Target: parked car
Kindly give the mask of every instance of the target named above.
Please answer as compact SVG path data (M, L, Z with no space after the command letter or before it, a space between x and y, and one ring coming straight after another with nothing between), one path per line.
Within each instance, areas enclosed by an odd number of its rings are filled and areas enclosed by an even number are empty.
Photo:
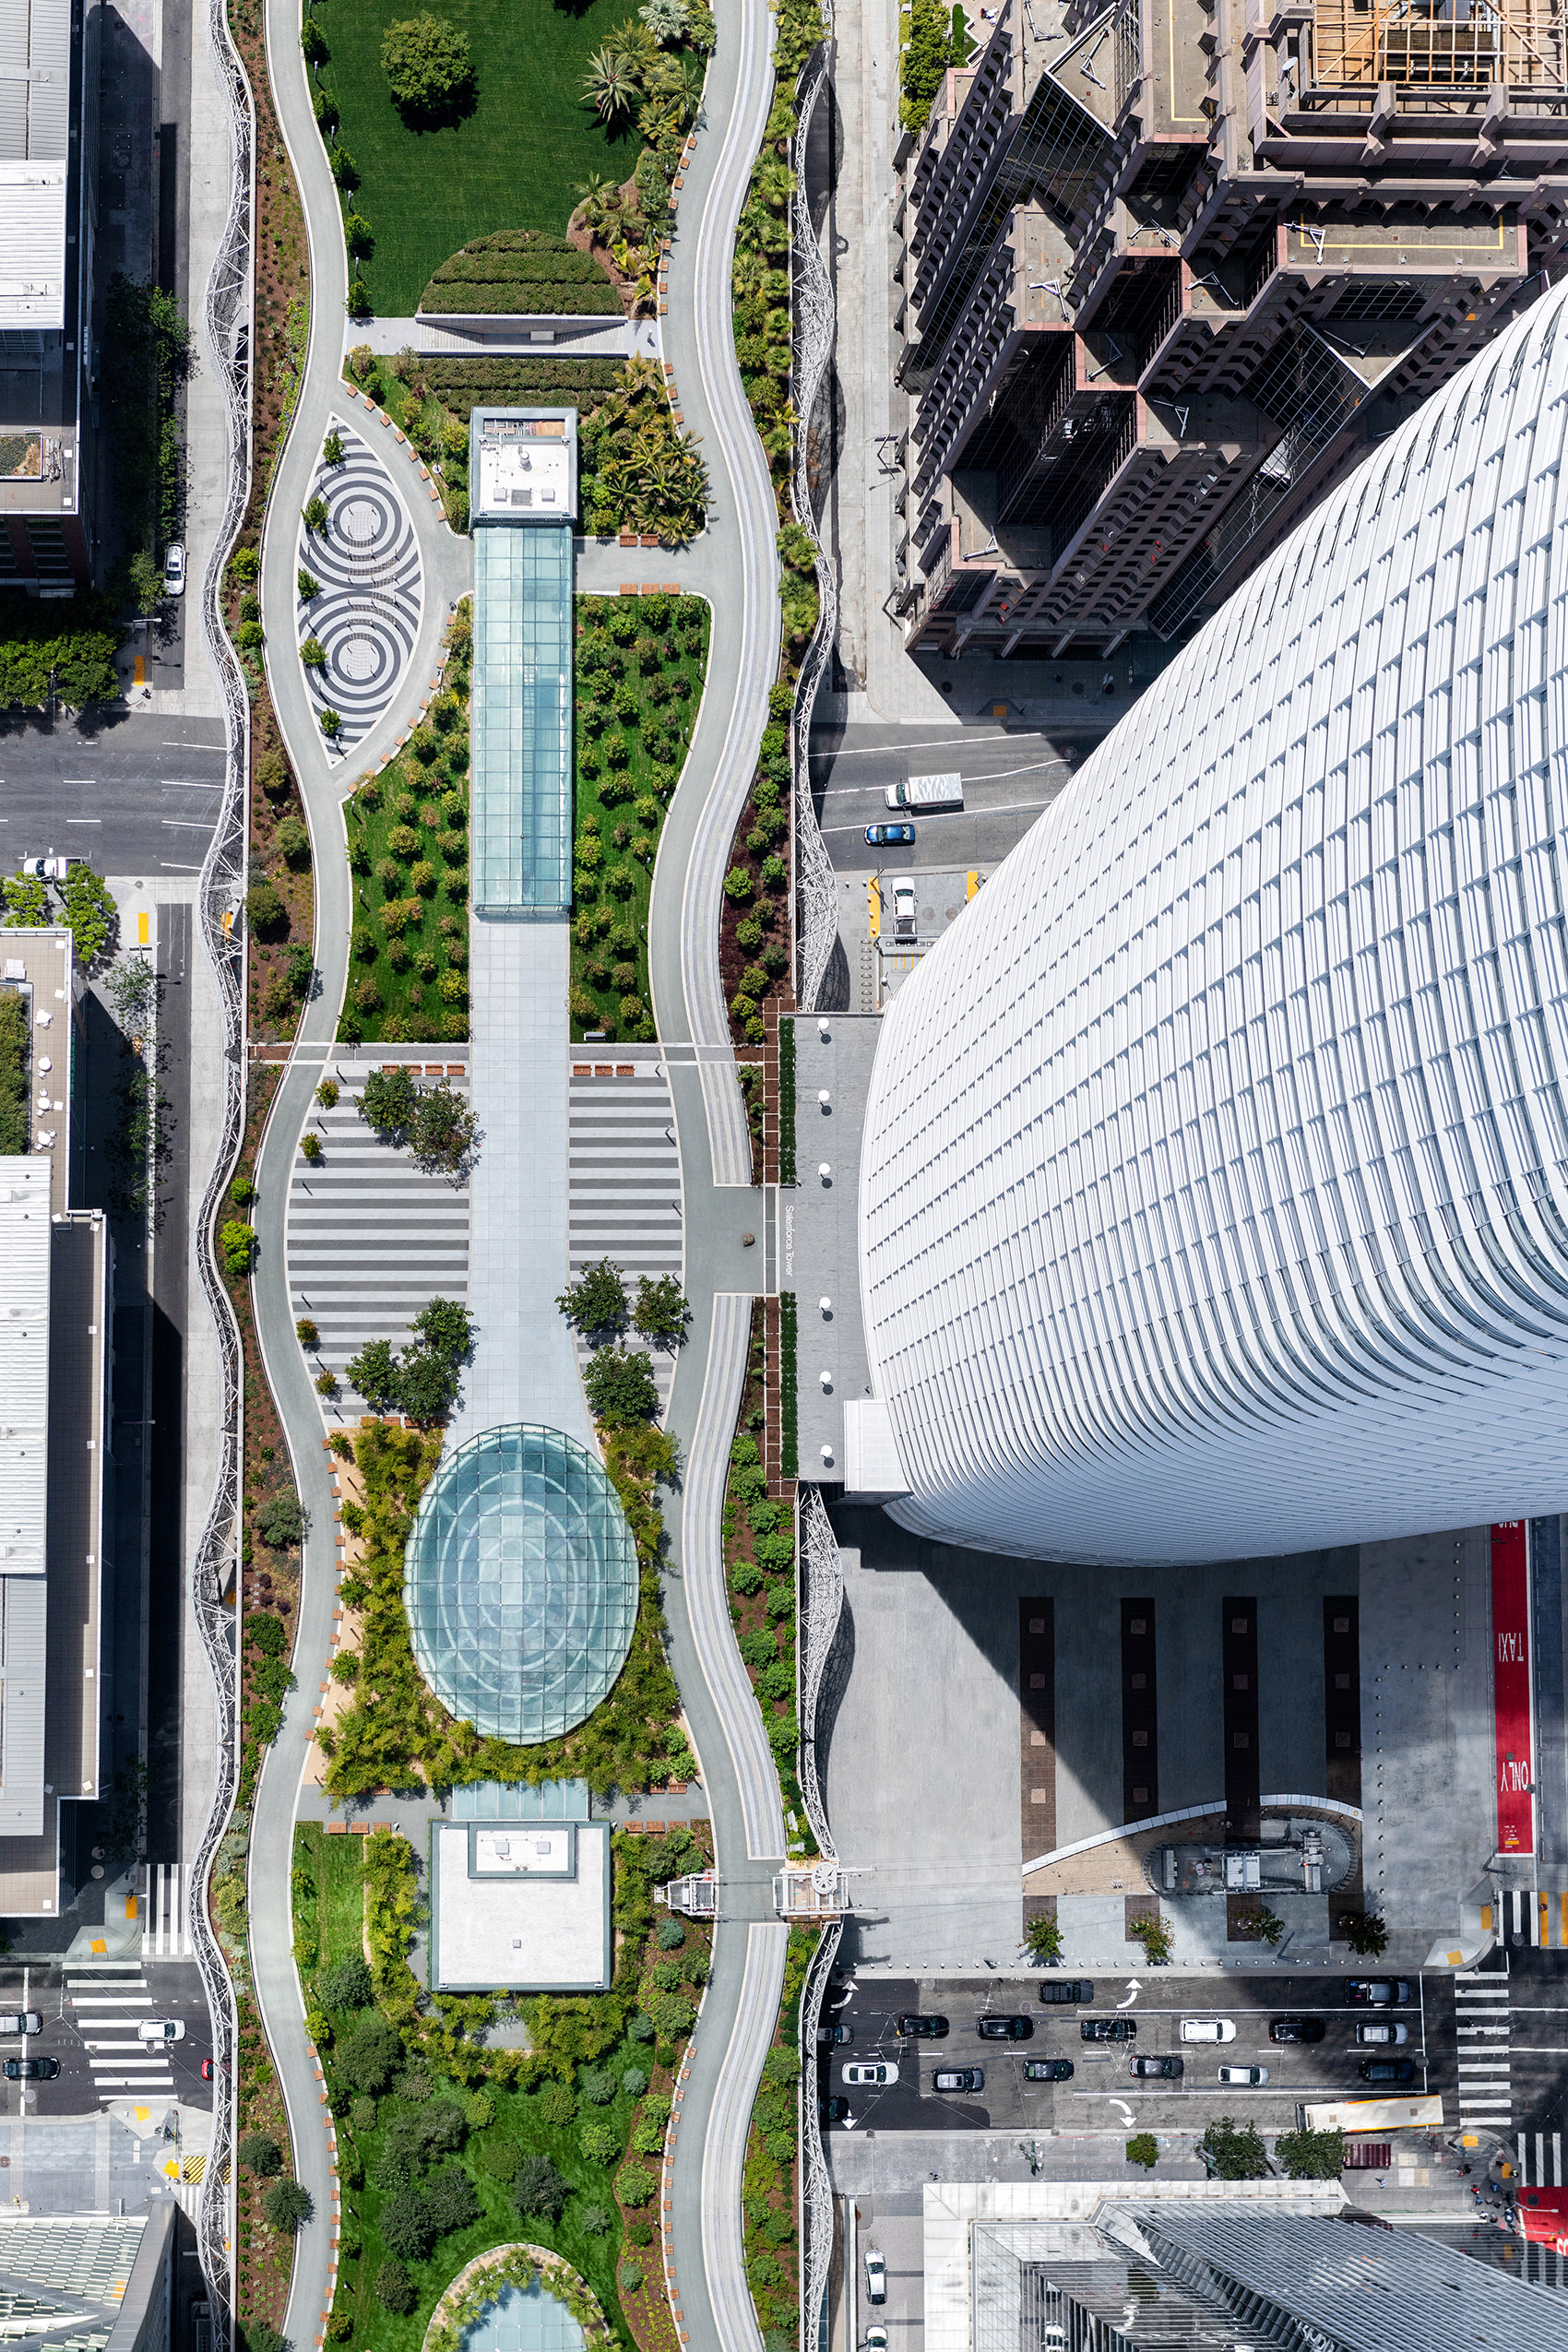
M888 2061L845 2064L841 2071L841 2080L847 2086L889 2087L897 2082L899 2070L897 2062Z
M1222 2085L1255 2087L1266 2085L1269 2079L1269 2071L1265 2066L1227 2064L1218 2068L1218 2079Z
M1180 2056L1172 2054L1141 2054L1129 2059L1128 2073L1134 2078L1180 2079L1184 2075L1184 2061Z
M822 2121L829 2124L846 2121L849 2113L849 2102L839 2095L832 2095L819 2100L819 2115Z
M1039 1985L1037 1997L1039 2003L1047 2006L1093 2003L1096 1990L1090 1980L1069 1978L1044 1978Z
M901 2013L895 2019L895 2031L899 2038L930 2039L945 2037L949 2032L949 2021L945 2016L931 2013Z
M865 830L865 838L869 846L883 847L912 845L916 837L914 825L907 823L885 823L869 826Z
M18 872L20 876L65 882L71 865L82 863L81 858L52 854L42 857L24 857L18 861Z
M1236 2037L1236 2026L1232 2020L1218 2017L1182 2018L1178 2028L1179 2037L1183 2043L1228 2043Z
M1032 2037L1034 2028L1032 2019L1021 2014L983 2015L976 2020L976 2031L982 2039L1017 2041Z
M886 2328L879 2323L872 2323L865 2331L862 2342L866 2352L886 2352L888 2338Z
M184 594L186 582L186 552L183 543L173 542L166 548L163 571L163 592L167 597L179 598Z
M906 875L888 877L888 901L891 910L894 943L901 941L913 942L917 935L917 894L911 878Z
M886 2299L886 2275L885 2260L882 2251L868 2246L864 2257L868 2300L874 2304L885 2302Z
M173 2042L184 2038L186 2029L184 2021L177 2019L144 2019L137 2025L138 2038L144 2042Z
M1411 1985L1408 1980L1379 1978L1347 1979L1344 1989L1346 2000L1355 2005L1397 2005L1408 2003L1412 1998Z
M1134 2019L1123 2015L1085 2019L1080 2021L1081 2038L1087 2042L1132 2040L1136 2037L1137 2026Z
M40 2012L30 2011L0 2013L0 2037L26 2036L41 2033L42 2029L42 2020Z
M847 2043L852 2039L852 2025L847 2022L839 2021L819 2025L817 2029L817 2041L820 2046L837 2047Z
M1370 2059L1361 2061L1359 2071L1362 2080L1368 2083L1403 2085L1412 2084L1417 2078L1417 2065L1411 2059Z
M1391 2020L1358 2021L1354 2030L1354 2038L1357 2046L1402 2045L1408 2043L1410 2037L1409 2027L1403 2022Z
M1322 2018L1308 2015L1288 2014L1270 2020L1269 2039L1276 2044L1319 2044L1324 2037L1324 2024Z
M1022 2073L1025 2079L1032 2081L1063 2081L1072 2079L1075 2071L1073 2062L1063 2059L1030 2059L1023 2062Z
M985 2080L983 2069L977 2067L940 2069L932 2076L932 2089L939 2093L976 2094L983 2089Z
M54 2080L61 2073L60 2061L53 2056L42 2056L10 2059L5 2061L4 2069L5 2078L13 2081Z

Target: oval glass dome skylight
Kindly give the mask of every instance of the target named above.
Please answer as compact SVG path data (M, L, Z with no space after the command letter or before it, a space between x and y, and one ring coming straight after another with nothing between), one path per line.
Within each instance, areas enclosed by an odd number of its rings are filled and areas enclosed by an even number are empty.
M584 1719L606 1697L625 1660L635 1623L638 1587L635 1540L615 1491L599 1459L565 1432L518 1423L481 1431L444 1458L422 1500L406 1558L405 1596L416 1658L434 1693L454 1716L472 1722L481 1734L527 1745L562 1735Z

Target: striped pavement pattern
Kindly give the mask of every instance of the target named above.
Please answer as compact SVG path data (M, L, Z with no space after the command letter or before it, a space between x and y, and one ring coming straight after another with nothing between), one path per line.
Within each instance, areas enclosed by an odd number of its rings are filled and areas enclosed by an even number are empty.
M142 1865L140 1888L144 1961L160 1958L187 1958L193 1955L184 1910L186 1872L184 1865Z
M1454 1978L1459 2117L1461 2127L1479 2124L1498 2131L1507 2130L1512 2115L1509 1996L1509 1979L1504 1976L1459 1973Z
M312 1367L330 1370L344 1383L335 1410L352 1419L367 1408L344 1380L347 1363L370 1338L386 1338L398 1348L407 1342L412 1319L434 1296L465 1301L468 1288L469 1206L467 1184L419 1170L408 1151L381 1144L360 1115L356 1100L371 1070L405 1062L429 1078L446 1076L457 1093L468 1096L467 1049L443 1049L391 1045L341 1051L324 1066L342 1090L335 1109L314 1108L311 1122L323 1139L323 1157L314 1167L296 1154L291 1179L288 1220L288 1257L292 1313L315 1323L320 1338Z
M371 1337L405 1345L412 1319L433 1297L468 1298L469 1202L467 1184L420 1172L407 1151L380 1145L359 1114L356 1099L370 1071L402 1061L430 1079L440 1074L467 1095L467 1049L387 1045L339 1051L324 1066L341 1089L335 1108L314 1108L311 1123L323 1139L323 1156L314 1166L296 1155L291 1183L287 1243L292 1313L315 1323L320 1337L312 1368L330 1370L343 1384L334 1410L350 1420L366 1408L345 1379L348 1361ZM638 1277L682 1276L683 1266L680 1169L669 1087L657 1047L618 1047L612 1060L586 1058L592 1049L574 1048L569 1076L569 1253L572 1273L606 1255L621 1266L633 1289ZM655 1379L667 1408L673 1359L655 1354ZM478 1317L483 1302L468 1301Z
M1532 1946L1568 1950L1568 1892L1561 1890L1514 1889L1503 1891L1499 1899L1503 1908L1503 1932L1509 1942L1526 1936Z
M175 2087L167 2049L141 2042L137 2030L141 2021L157 2013L157 2003L138 1963L66 1963L65 1970L66 2003L82 2043L101 2106L131 2095L174 2097Z
M632 1294L639 1277L682 1276L683 1261L680 1168L669 1083L656 1046L574 1049L570 1085L570 1264L575 1277L586 1265L608 1256L622 1268ZM654 1372L663 1411L668 1409L674 1359L655 1352ZM589 1350L579 1341L578 1364L585 1363ZM630 1334L628 1345L642 1345Z

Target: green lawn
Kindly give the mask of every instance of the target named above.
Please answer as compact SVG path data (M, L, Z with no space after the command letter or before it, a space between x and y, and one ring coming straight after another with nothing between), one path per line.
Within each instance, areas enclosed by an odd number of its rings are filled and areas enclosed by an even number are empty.
M384 30L415 12L406 0L322 0L314 14L331 52L315 77L340 110L339 137L362 176L353 202L371 225L376 246L362 273L377 313L410 316L434 270L469 240L505 228L532 228L562 233L576 201L574 188L598 171L620 181L631 174L643 143L634 127L611 140L580 97L588 57L635 9L631 0L595 0L569 9L547 0L444 0L437 13L469 35L478 96L471 114L451 125L419 133L406 128L393 103L379 57Z

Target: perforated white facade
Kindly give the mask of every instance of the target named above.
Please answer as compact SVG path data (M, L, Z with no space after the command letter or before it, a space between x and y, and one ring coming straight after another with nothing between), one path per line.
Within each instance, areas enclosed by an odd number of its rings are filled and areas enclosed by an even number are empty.
M1561 474L1568 405L1568 290L1555 289L1368 460L1243 588L1089 760L899 992L885 1018L867 1117L861 1186L862 1289L875 1393L888 1401L911 1494L896 1515L929 1533L1036 1556L1175 1562L1282 1551L1560 1510L1568 1504L1568 490Z

